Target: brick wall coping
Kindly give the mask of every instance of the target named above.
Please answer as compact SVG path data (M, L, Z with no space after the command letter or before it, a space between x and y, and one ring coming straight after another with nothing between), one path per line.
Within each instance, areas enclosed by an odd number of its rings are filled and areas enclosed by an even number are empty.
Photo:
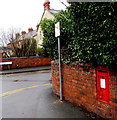
M4 58L0 58L1 59L14 59L27 58L36 58L45 57L43 56L31 56L27 57L16 57Z

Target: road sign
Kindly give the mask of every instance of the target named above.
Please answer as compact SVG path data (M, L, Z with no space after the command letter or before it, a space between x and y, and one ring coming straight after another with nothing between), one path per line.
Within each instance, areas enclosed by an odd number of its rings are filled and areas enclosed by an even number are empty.
M57 22L55 25L55 37L61 36L60 35L60 22Z

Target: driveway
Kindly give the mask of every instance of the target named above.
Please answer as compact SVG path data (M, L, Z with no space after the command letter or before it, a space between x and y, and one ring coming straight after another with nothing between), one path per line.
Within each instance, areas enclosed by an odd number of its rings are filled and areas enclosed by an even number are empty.
M59 98L52 94L51 78L51 74L50 70L46 70L44 71L29 72L23 73L11 74L3 75L2 78L2 94L0 94L0 99L2 99L2 117L5 118L85 118L88 120L88 119L85 113L80 109L72 106L72 104L65 102L63 102L59 101Z

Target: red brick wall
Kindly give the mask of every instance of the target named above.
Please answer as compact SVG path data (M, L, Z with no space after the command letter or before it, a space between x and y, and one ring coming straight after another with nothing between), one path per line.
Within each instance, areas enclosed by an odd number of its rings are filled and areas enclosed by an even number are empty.
M110 104L102 102L97 100L96 77L96 72L94 69L90 69L88 72L81 67L80 65L76 65L70 64L71 65L62 64L62 71L63 89L63 95L64 99L79 106L82 106L88 110L88 111L96 113L98 115L99 115L104 118L113 118L117 119L117 72L110 72ZM53 91L57 94L59 95L59 76L58 67L58 63L52 61L51 63L52 75L52 81Z
M50 65L51 63L51 62L50 58L44 57L33 57L27 58L23 57L25 58L16 58L4 59L0 60L0 61L5 62L12 62L12 65L6 66L0 66L0 70L3 69L3 70L8 69L22 68L27 67L35 67L39 66Z

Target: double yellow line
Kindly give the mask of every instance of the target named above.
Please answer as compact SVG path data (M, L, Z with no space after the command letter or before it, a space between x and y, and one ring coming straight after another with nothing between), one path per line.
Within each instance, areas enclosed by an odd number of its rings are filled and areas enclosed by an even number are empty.
M50 85L50 83L47 84L39 85L27 87L26 88L22 88L10 91L3 93L0 94L0 97L2 97L13 94L14 93L16 93L27 89L36 88L37 87Z

